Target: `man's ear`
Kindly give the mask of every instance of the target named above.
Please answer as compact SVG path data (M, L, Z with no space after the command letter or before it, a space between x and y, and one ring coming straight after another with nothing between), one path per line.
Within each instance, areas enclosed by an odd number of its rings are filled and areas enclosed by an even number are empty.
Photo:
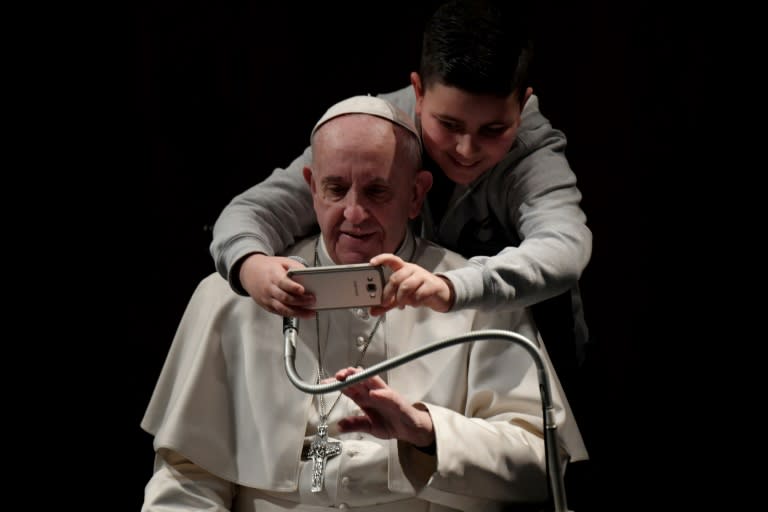
M315 194L315 186L314 181L312 178L312 172L310 167L304 165L303 170L303 175L305 180L310 187L312 194Z
M416 175L413 188L414 193L409 208L409 218L413 219L419 216L422 206L427 194L433 183L433 176L429 171L423 170L419 170Z
M424 94L423 85L420 76L417 72L411 72L410 76L411 84L413 88L415 94L416 100L415 111L417 115L421 116L421 107L423 99Z

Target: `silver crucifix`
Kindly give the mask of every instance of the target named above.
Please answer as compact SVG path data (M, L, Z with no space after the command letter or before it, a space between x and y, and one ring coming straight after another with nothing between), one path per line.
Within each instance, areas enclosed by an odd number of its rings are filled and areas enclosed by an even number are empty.
M341 454L341 443L337 441L327 441L327 424L321 423L318 427L317 435L313 439L306 456L306 460L312 459L313 463L312 468L312 482L311 491L314 493L321 492L323 488L325 467L327 459L335 456Z

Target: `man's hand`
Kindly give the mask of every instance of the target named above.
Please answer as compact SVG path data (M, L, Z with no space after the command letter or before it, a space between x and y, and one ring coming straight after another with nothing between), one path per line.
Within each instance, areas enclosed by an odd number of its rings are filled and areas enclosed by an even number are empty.
M374 265L387 265L393 272L383 290L383 300L381 306L371 307L371 314L380 315L391 309L397 307L401 309L407 306L426 306L438 312L446 312L450 310L455 299L455 293L451 282L446 278L434 274L415 264L406 262L394 254L380 254L371 259L370 263Z
M343 388L342 392L356 403L363 410L364 416L350 416L339 421L338 425L342 432L361 431L382 439L390 439L394 438L408 442L419 447L430 446L435 440L433 423L429 412L408 403L401 395L391 388L378 375ZM360 368L348 367L337 372L334 377L339 381L344 381L350 376L360 372Z
M256 302L266 310L281 316L290 317L309 318L314 317L315 311L306 308L314 303L315 299L313 295L305 292L304 287L287 277L287 271L292 268L303 268L302 264L291 258L265 255L260 253L255 253L245 258L240 268L239 275L241 285Z

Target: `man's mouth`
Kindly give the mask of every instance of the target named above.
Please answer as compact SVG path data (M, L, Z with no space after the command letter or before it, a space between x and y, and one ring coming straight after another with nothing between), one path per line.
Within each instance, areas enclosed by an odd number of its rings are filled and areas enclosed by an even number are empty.
M346 236L359 240L365 240L369 238L374 234L372 233L358 233L345 231L341 231L341 235Z

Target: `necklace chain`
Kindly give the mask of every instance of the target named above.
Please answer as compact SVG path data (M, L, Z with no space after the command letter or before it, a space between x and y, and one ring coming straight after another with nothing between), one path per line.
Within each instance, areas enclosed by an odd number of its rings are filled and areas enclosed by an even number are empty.
M364 343L361 348L360 353L354 365L355 367L360 366L370 344L384 316L380 316L377 320L372 330L366 338ZM343 393L339 392L334 401L326 413L325 408L325 399L323 394L319 394L319 404L320 422L324 424L339 401ZM316 321L316 328L318 359L318 382L328 376L323 366L320 343L319 312Z
M318 312L316 316L316 339L318 359L318 382L327 377L327 375L323 365L321 348L320 343L320 313ZM360 349L360 353L354 365L355 367L360 366L369 346L373 339L384 317L383 315L378 317L373 328L366 338L364 343ZM343 393L340 391L326 413L325 408L325 399L323 394L319 394L319 406L320 424L326 424L327 419L339 401ZM318 244L319 238L315 241L314 254L314 265L319 266Z

